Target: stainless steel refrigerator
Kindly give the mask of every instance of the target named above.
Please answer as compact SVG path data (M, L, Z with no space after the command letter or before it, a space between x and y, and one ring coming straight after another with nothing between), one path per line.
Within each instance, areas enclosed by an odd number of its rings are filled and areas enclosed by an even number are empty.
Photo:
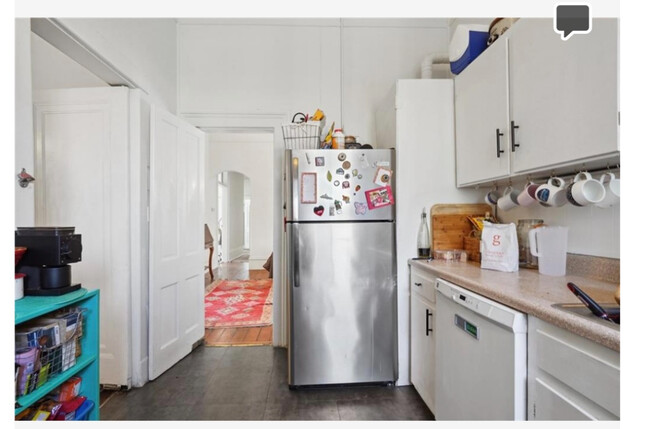
M286 240L290 304L289 385L293 387L314 385L364 383L393 383L397 378L397 345L395 231L394 150L286 150L285 190Z

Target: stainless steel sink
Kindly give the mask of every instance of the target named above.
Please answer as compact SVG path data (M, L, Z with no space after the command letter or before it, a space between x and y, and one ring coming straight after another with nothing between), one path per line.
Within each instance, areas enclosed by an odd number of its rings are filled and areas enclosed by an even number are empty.
M552 304L553 307L596 322L616 330L620 330L620 325L610 321L602 319L594 315L585 305L578 303L561 303L557 304ZM618 305L614 303L601 304L601 306L605 311L612 309L619 309Z

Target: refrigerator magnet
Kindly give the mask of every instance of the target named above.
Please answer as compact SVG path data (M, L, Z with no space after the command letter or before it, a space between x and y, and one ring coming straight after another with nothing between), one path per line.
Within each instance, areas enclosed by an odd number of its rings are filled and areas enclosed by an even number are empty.
M346 157L346 154L342 152L338 154L338 160L341 161L345 161Z
M343 168L339 168L336 170L336 174L339 175L344 175L345 173L344 169Z
M335 214L335 209L334 205L330 205L329 208L329 216L334 216Z
M343 202L347 204L351 203L350 202L350 197L346 195L343 195L342 198Z
M365 215L367 210L367 207L365 203L360 202L356 202L354 203L355 207L355 214L358 215Z
M370 166L368 161L365 155L365 153L362 153L359 158L360 167L363 168L367 168Z
M340 182L337 180L336 179L333 183L334 186L339 186Z
M380 186L385 186L389 184L392 175L392 171L388 168L384 167L378 167L375 174L373 181L376 184Z
M317 202L317 173L301 173L301 192L300 196L302 204L313 204Z
M333 198L326 193L322 195L321 194L320 198L329 200L333 200Z
M325 158L323 157L315 157L315 165L318 166L324 166L325 164Z
M314 207L314 213L318 216L322 216L322 215L324 212L324 207L321 205Z
M332 175L330 171L328 171L326 177L329 182L333 181L332 180Z
M344 170L348 170L351 166L351 163L348 161L344 161L342 164L342 166Z
M334 205L335 203L336 212L337 214L341 214L342 212L342 205L341 201L337 200L336 199Z
M369 209L371 210L387 206L394 204L393 194L390 186L386 186L384 187L376 188L365 192L367 204Z
M342 188L345 189L349 188L350 186L350 185L349 181L343 181L342 184Z
M358 175L358 171L357 169L353 169L352 172L352 176L355 177Z

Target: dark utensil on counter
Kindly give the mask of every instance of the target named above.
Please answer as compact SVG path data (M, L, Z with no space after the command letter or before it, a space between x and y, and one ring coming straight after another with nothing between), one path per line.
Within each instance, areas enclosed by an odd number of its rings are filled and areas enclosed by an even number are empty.
M568 282L567 286L571 292L575 294L578 299L585 304L590 311L596 316L602 319L611 321L615 323L620 324L620 309L608 309L606 310L594 301L591 297L581 290L578 286L571 282Z

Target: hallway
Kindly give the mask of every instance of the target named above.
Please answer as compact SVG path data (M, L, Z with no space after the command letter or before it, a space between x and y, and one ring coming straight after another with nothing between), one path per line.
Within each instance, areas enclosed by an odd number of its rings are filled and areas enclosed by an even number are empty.
M273 328L271 324L267 326L206 328L205 333L204 344L208 346L222 346L263 345L272 345ZM205 276L205 291L206 295L215 284L224 279L233 280L246 280L265 279L269 277L269 272L263 269L257 270L249 270L248 253L246 253L240 257L230 262L223 262L214 268L215 281L210 281L209 272Z
M322 388L290 390L287 385L287 350L282 348L265 347L208 347L200 346L160 377L141 388L125 392L117 392L100 407L100 420L433 420L433 416L412 386L397 387L377 386Z

